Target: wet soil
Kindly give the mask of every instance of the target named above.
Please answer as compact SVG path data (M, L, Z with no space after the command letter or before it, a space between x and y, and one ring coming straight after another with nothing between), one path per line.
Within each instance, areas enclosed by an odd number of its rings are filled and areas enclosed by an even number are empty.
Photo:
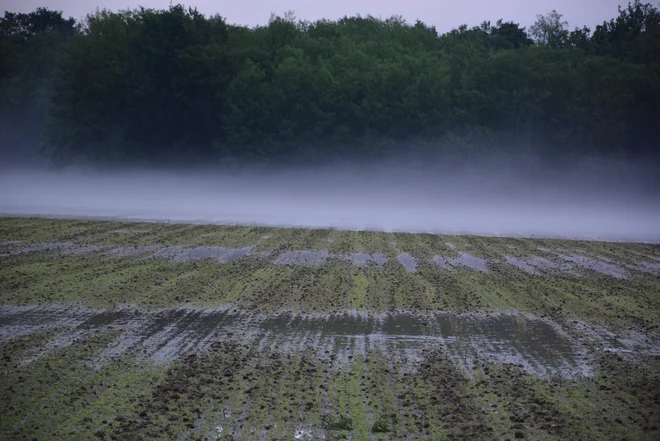
M655 245L352 232L198 225L173 225L40 219L0 219L0 430L0 439L221 439L227 440L324 439L380 440L443 439L625 439L656 440L660 435L660 283L657 278L660 249Z
M659 360L650 353L630 350L621 355L597 349L597 342L574 341L552 325L532 318L491 316L437 317L407 313L375 317L346 314L331 316L285 315L259 318L238 310L215 311L60 310L60 318L68 311L69 319L53 319L44 308L10 312L4 308L2 327L9 330L39 320L53 326L25 334L2 338L0 348L5 374L0 380L0 392L11 399L0 406L0 436L15 439L272 439L342 439L569 439L654 439L658 434L660 387ZM550 364L550 357L575 357L584 349L589 369L564 370L530 369L533 365ZM76 333L75 340L24 362L24 356L46 346L58 333ZM478 340L499 348L473 352L470 360L461 357L460 346L478 348ZM145 335L143 340L109 355L119 340L131 340L131 335ZM515 348L528 361L497 357L498 351ZM170 358L157 357L167 352Z
M171 309L149 310L130 308L98 310L69 306L47 306L43 307L0 307L0 342L48 331L56 334L44 344L40 354L28 356L24 362L29 363L39 357L72 344L78 339L100 332L113 331L119 335L97 354L97 365L109 364L113 358L135 350L155 362L174 361L190 353L205 352L215 340L229 340L293 354L311 344L318 353L329 352L348 363L368 349L396 346L412 360L420 358L422 353L430 347L443 347L447 355L468 375L472 375L476 363L481 359L516 364L526 371L544 377L561 374L588 376L593 372L585 353L590 346L599 345L611 351L618 350L638 354L660 354L660 344L638 338L634 340L599 335L592 331L590 339L575 340L557 324L547 320L510 314L454 314L446 312L423 313L405 312L385 314L346 313L334 314L257 314L231 307L215 309Z

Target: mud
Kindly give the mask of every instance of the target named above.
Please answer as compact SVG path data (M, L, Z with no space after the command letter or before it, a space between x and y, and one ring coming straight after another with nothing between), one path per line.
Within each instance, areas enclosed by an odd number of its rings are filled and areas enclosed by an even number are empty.
M296 353L310 346L320 353L329 352L347 362L371 348L395 348L410 360L419 360L426 349L443 346L463 372L471 373L478 360L482 359L519 365L527 372L546 377L560 373L585 376L591 375L591 369L585 355L584 342L571 339L557 324L541 319L509 314L463 314L439 313L419 314L407 312L388 314L345 313L324 315L294 314L258 315L228 307L216 309L168 309L152 311L129 308L98 310L67 306L25 307L6 307L0 307L0 343L17 337L48 331L58 331L54 338L43 346L40 353L26 355L24 362L32 362L51 351L65 347L89 334L102 330L120 331L119 336L96 354L97 366L108 364L111 359L132 351L156 362L170 362L192 353L205 352L215 341L233 341L287 353ZM646 341L628 340L592 332L589 342L624 351L660 353L660 345Z

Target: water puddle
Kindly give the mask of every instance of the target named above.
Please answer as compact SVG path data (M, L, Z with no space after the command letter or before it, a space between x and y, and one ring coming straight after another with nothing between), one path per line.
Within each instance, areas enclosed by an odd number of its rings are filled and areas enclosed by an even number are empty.
M261 259L268 259L271 255L271 251L259 252L254 251L254 246L239 248L212 246L189 247L177 246L163 247L155 246L125 247L109 245L101 246L61 242L26 244L16 241L0 243L5 248L0 256L7 256L35 252L45 252L56 251L68 255L80 255L102 251L104 257L115 258L149 257L166 259L177 262L187 262L208 259L224 264L246 257ZM534 256L522 258L510 256L503 256L507 264L514 266L531 275L540 275L553 272L579 276L585 272L595 272L619 279L625 279L631 276L631 270L653 274L660 274L660 261L653 260L652 256L643 256L650 261L643 261L632 264L619 264L604 257L572 253L568 250L543 248L539 248L550 257ZM368 253L332 254L326 249L319 250L294 250L281 253L271 262L278 265L317 266L323 265L327 259L332 258L349 261L356 266L364 268L373 265L381 268L389 260L384 253ZM463 251L456 251L457 257L436 256L432 259L437 267L447 269L467 268L484 273L489 273L488 260L477 257ZM405 267L408 272L415 272L419 263L413 256L407 253L402 253L397 256L399 263ZM448 247L456 249L455 245L447 242Z
M4 242L0 242L0 246L12 246L17 245L23 242L19 241L6 241Z
M159 250L159 247L155 246L145 246L141 247L114 247L102 255L113 258L119 258L132 257L149 254L153 254Z
M536 275L540 274L536 267L530 264L523 259L510 256L505 256L505 260L507 264L512 265L517 267L526 273Z
M36 353L25 354L23 363L28 363L55 350L83 341L87 336L107 330L119 331L119 336L96 354L97 367L107 364L115 357L133 351L140 360L151 360L157 363L166 363L190 353L206 351L215 340L230 340L264 349L291 352L311 349L320 355L329 354L348 363L358 355L364 355L369 348L377 348L389 353L403 354L413 370L416 359L421 361L423 351L438 345L445 347L452 360L468 372L483 358L523 366L527 371L543 376L569 372L575 375L591 375L583 340L573 341L553 322L512 314L473 314L457 315L446 312L419 314L402 312L394 314L373 314L352 312L322 315L288 314L258 315L226 308L208 310L194 309L168 309L152 311L129 308L98 310L74 307L47 306L43 307L0 307L0 342L18 336L51 330L57 334ZM609 336L605 341L598 332L586 333L590 340L596 339L612 350L660 351L660 346L651 342L645 345Z
M602 259L592 258L579 254L571 254L569 250L559 249L552 250L547 248L539 247L539 250L556 256L564 262L560 264L539 257L535 257L536 264L532 263L535 266L556 270L569 273L575 273L577 269L593 271L602 274L619 279L625 279L629 277L629 273L621 267L613 263L608 259Z
M108 246L86 245L79 245L74 247L68 248L63 252L71 255L79 255L103 251L109 248Z
M660 262L640 262L640 266L645 272L656 273L660 273Z
M398 261L404 266L408 272L415 272L416 270L416 261L414 257L407 253L402 253L397 256Z
M189 249L177 258L180 260L184 260L191 261L203 259L215 259L221 263L228 263L234 260L252 254L252 247L237 248L215 247L198 247Z
M624 266L628 269L646 273L655 274L660 274L660 262L653 262L641 261L634 264L625 264Z
M549 271L565 273L570 274L576 274L575 267L565 262L556 262L543 257L535 256L528 259L527 260L531 265L541 270L545 271Z
M182 247L168 247L160 249L153 253L153 257L162 258L180 262L192 261L196 261L204 259L213 259L220 263L229 263L239 258L252 254L253 247L236 248L203 246L201 247L188 248Z
M486 265L486 260L478 258L464 252L460 252L459 263L464 266L466 266L478 271L483 272L488 272Z
M436 256L432 259L436 265L441 268L454 268L458 266L467 267L477 271L486 273L489 272L484 259L481 259L461 251L459 253L459 257L446 257Z
M372 255L372 260L380 267L381 267L389 260L384 254L376 253Z
M368 266L367 265L372 258L369 254L361 253L353 253L345 257L346 259L351 261L354 264L360 267Z
M58 251L73 247L75 243L69 242L53 242L51 243L41 243L29 245L14 251L10 252L10 254L19 254L35 252L52 251Z
M618 266L584 256L572 254L560 254L559 256L581 268L593 271L620 279L625 279L629 277L628 273Z
M306 428L298 427L294 432L294 439L297 440L312 440L313 438L313 432L311 428Z

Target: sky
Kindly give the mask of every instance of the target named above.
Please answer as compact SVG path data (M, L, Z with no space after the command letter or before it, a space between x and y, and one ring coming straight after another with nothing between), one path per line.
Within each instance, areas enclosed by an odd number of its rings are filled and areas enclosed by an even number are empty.
M231 23L252 26L266 24L272 12L281 15L290 10L294 11L298 19L314 21L321 18L334 19L357 14L387 18L393 15L401 15L411 23L418 19L427 24L435 26L439 32L445 32L464 24L475 26L486 20L494 22L499 18L529 26L535 21L536 15L548 12L554 9L563 15L571 27L587 25L593 29L596 25L617 15L617 5L627 4L628 0L509 0L505 1L485 0L320 0L252 0L230 1L206 0L173 0L175 4L180 2L188 6L195 6L201 12L208 15L220 14ZM141 6L160 9L169 7L170 0L95 0L91 1L71 0L2 0L0 10L15 12L29 12L40 6L63 11L65 15L78 19L98 8L106 8L114 11Z

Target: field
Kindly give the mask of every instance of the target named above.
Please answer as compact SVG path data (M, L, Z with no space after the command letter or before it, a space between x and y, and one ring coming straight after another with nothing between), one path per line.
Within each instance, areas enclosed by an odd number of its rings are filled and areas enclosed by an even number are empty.
M648 244L277 228L0 217L0 439L37 439L404 440L507 439L660 440L660 246Z

